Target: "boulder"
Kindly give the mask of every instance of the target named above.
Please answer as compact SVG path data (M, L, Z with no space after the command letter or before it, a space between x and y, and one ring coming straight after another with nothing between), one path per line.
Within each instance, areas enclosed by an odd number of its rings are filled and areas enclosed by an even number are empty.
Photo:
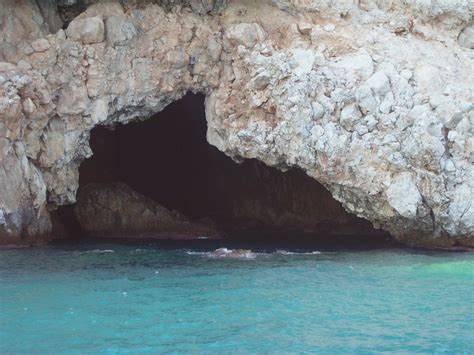
M135 191L124 183L93 183L87 185L79 191L77 202L74 208L77 219L82 229L87 235L99 237L118 237L180 238L216 237L219 232L210 226L194 223L178 212L166 208Z
M79 41L84 44L90 44L99 43L104 40L104 25L103 21L100 17L96 16L97 17L90 17L82 19L76 19L71 22L68 27L66 31L66 36L76 41Z

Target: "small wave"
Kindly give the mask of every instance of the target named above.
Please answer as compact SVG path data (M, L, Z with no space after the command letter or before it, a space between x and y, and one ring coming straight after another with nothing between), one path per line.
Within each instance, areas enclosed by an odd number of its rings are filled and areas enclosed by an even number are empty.
M190 251L186 251L184 252L188 255L197 255L204 256L208 254L208 252L202 252Z
M283 250L278 250L274 253L282 255L317 255L322 253L320 251L302 252L294 252Z
M114 250L106 249L98 249L94 250L86 251L86 253L112 253L116 252Z
M186 254L191 255L197 255L206 257L211 258L219 258L242 259L255 259L257 255L250 250L242 249L235 249L219 248L215 250L210 252L202 252L186 251Z
M250 250L234 249L220 248L210 252L196 251L185 251L186 255L201 256L211 258L225 258L248 259L254 259L258 256L266 257L274 255L317 255L322 253L320 251L300 252L296 252L284 250L278 250L274 252L269 253L261 252L253 252Z

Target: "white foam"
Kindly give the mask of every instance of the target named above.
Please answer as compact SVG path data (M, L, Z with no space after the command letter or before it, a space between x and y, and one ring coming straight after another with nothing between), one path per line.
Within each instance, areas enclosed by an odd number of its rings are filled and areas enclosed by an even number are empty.
M317 255L322 253L320 251L302 252L292 252L284 250L278 250L274 253L282 255Z
M186 255L193 255L202 256L210 258L225 258L233 256L237 259L254 259L258 256L286 255L317 255L322 253L320 251L300 252L295 252L284 250L278 250L274 252L270 253L265 253L251 252L245 253L239 256L234 256L233 254L234 250L225 248L220 248L215 251L211 252L185 251ZM216 253L217 250L220 253Z
M204 256L208 254L208 252L201 252L189 251L184 252L188 255L199 255Z
M113 253L116 251L108 249L100 250L102 249L98 249L94 250L86 251L86 253Z

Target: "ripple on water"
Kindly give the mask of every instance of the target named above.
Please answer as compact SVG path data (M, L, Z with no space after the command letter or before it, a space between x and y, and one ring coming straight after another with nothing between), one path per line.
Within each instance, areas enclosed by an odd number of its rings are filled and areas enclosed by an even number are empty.
M473 300L474 296L474 255L465 253L415 253L411 250L387 250L344 252L277 250L269 252L253 252L257 256L251 262L208 257L209 252L183 249L163 250L154 247L83 245L79 248L55 247L0 252L0 353L59 353L64 352L93 353L149 352L154 353L179 352L216 353L239 352L245 353L304 352L343 353L365 352L432 353L436 352L469 353L474 351L472 329L474 322Z

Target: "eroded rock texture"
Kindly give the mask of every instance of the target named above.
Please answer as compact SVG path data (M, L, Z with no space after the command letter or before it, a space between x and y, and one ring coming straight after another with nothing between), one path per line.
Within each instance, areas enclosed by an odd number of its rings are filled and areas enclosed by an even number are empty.
M0 99L0 233L2 243L21 243L47 236L51 228L49 210L75 201L80 163L90 155L89 134L92 127L144 119L190 91L205 93L209 142L236 160L254 158L282 170L298 167L323 184L348 212L367 219L407 244L429 246L474 245L474 239L474 104L473 3L468 1L387 1L369 0L339 2L294 0L231 1L214 12L215 2L209 2L209 9L199 10L191 2L165 8L157 4L134 5L106 2L91 5L63 30L48 34L48 24L35 2L5 1L1 10Z

